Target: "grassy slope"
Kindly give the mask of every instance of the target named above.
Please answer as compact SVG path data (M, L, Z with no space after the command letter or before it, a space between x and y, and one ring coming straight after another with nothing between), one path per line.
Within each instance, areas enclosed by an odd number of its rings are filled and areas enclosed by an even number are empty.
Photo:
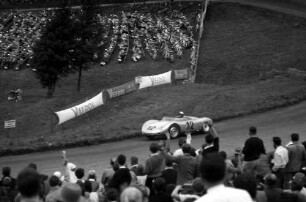
M213 4L209 7L208 20L205 25L206 33L202 40L201 45L197 84L173 86L163 86L150 89L141 90L135 93L114 99L106 105L98 108L61 126L55 128L54 134L50 134L50 113L47 109L58 110L77 104L94 95L104 88L115 86L126 82L138 75L148 75L161 73L173 68L184 68L188 66L189 53L184 54L184 58L172 64L164 61L154 62L148 58L138 63L117 64L115 61L103 68L97 67L84 73L82 93L75 94L76 80L76 75L63 79L57 89L55 97L48 100L44 99L45 93L30 71L13 72L9 71L0 71L0 122L6 120L11 116L16 119L18 128L11 132L11 139L6 139L4 128L0 129L1 138L0 145L1 149L15 149L36 148L40 146L46 146L48 142L58 146L87 140L91 143L115 137L120 138L138 133L143 122L149 119L160 118L165 115L176 115L177 111L183 110L187 114L198 116L206 116L214 118L229 117L265 110L303 100L306 96L306 82L281 75L277 78L261 77L273 68L284 70L289 67L304 68L301 64L305 64L305 52L306 48L305 37L306 30L305 21L298 19L248 7L232 5ZM24 101L16 104L6 102L6 93L10 90L21 86L24 91ZM294 27L295 23L299 23L299 28Z

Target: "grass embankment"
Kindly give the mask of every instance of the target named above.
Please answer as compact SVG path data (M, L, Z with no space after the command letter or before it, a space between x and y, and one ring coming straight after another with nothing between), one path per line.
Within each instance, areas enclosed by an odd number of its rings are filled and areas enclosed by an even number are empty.
M164 86L143 90L114 99L105 105L55 128L54 133L50 132L50 114L49 109L58 110L77 104L94 95L104 88L115 86L129 81L138 75L148 75L161 73L173 68L183 68L188 66L189 54L184 54L184 58L173 63L162 61L154 62L148 58L138 63L117 64L114 60L104 68L98 67L84 73L82 91L79 95L75 93L76 83L76 74L63 79L58 87L54 98L48 100L44 98L46 90L41 88L38 82L30 71L13 72L9 71L1 71L0 90L0 118L1 122L10 118L17 119L17 128L10 132L10 138L5 137L6 131L0 128L1 140L0 145L2 154L34 151L39 148L42 150L48 148L48 143L53 144L49 149L70 146L93 144L111 139L119 139L137 135L143 122L149 119L158 119L165 115L169 116L174 115L181 110L188 114L196 116L206 116L217 120L266 110L299 102L306 99L306 82L299 77L289 77L288 68L294 68L305 71L306 39L306 21L300 19L256 8L231 4L214 4L209 5L209 10L205 27L205 37L202 38L197 79L198 84L193 84L173 86ZM6 93L10 90L21 86L24 91L24 101L16 104L8 103L6 99Z

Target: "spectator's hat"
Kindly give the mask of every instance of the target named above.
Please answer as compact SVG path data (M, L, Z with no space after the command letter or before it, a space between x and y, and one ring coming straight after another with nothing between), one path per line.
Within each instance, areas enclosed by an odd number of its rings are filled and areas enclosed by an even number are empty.
M78 184L68 183L62 187L61 194L63 201L64 202L80 202L81 196L82 191L81 190L80 186Z
M238 147L236 148L235 149L235 154L241 154L241 150L243 150L239 147Z
M182 111L179 112L180 115L184 115L184 112Z

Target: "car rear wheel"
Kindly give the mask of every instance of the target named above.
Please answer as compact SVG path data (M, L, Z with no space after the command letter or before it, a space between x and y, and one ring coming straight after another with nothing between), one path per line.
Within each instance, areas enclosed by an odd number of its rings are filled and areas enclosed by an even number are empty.
M173 139L178 137L180 134L180 129L179 125L175 124L173 124L169 127L168 132L170 133L170 137Z

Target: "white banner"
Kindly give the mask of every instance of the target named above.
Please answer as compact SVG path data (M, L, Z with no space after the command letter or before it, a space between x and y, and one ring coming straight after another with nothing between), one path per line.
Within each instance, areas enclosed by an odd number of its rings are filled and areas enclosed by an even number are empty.
M97 95L89 100L76 106L57 112L55 112L58 118L58 124L61 124L67 121L83 114L103 104L104 104L103 93L103 91Z
M172 75L172 71L170 71L162 74L150 76L144 76L136 77L135 79L135 83L139 83L139 89L141 89L154 86L170 83L172 82L171 75Z

